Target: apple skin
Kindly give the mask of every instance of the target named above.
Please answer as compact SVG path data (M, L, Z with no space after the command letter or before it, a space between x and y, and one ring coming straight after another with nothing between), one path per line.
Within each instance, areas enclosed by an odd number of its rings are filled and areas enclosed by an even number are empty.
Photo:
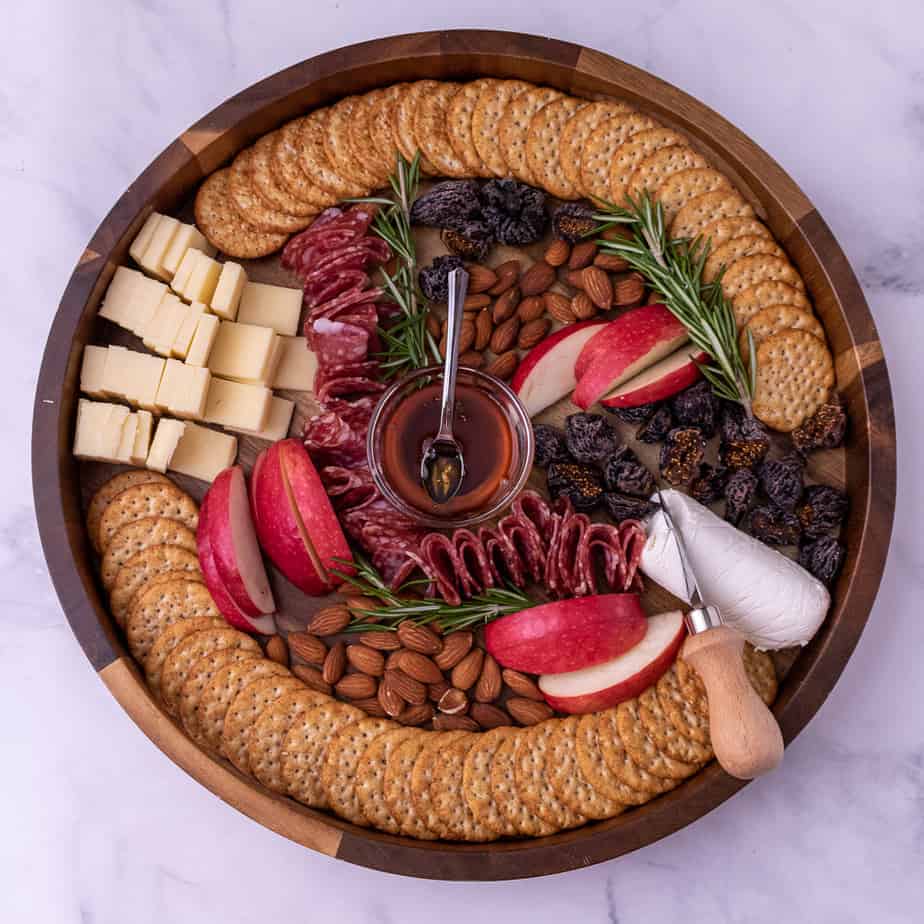
M571 399L574 404L585 410L622 383L631 379L683 345L688 339L687 331L681 322L663 305L649 304L628 311L605 326L588 341L575 363L577 383Z
M643 638L647 629L647 619L637 593L597 595L561 600L526 609L490 622L485 628L485 648L502 666L533 674L549 674L573 671L607 661L632 648Z
M555 710L569 714L585 714L613 707L638 695L658 680L675 661L686 635L686 628L680 610L651 616L646 635L635 647L610 661L577 671L563 674L548 674L539 678L539 686L548 704ZM566 690L576 691L565 695Z
M624 383L612 393L600 400L600 404L605 408L624 407L636 407L668 398L695 383L702 376L698 364L707 360L707 353L684 347L649 368L634 378Z
M566 396L573 390L576 384L576 378L573 371L576 358L596 330L606 325L607 321L590 320L566 326L546 337L524 356L510 382L510 387L520 399L531 418Z

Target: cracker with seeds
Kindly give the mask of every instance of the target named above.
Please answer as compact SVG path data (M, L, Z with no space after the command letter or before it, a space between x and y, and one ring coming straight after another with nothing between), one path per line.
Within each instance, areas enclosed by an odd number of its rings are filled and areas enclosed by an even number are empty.
M659 751L672 759L690 764L703 764L713 757L711 747L684 735L671 721L661 704L657 686L651 686L638 696L638 715L649 737Z
M669 174L657 188L655 196L661 203L664 214L665 226L669 228L678 212L694 198L718 190L732 190L731 185L725 175L714 169L707 167L692 167Z
M420 95L420 104L414 117L414 133L427 160L432 163L440 175L452 177L468 177L470 173L465 163L456 153L449 139L447 128L448 108L452 100L459 91L460 84L445 82Z
M498 746L491 764L491 788L494 801L501 809L518 833L524 836L540 837L554 833L559 829L534 813L520 797L516 781L517 752L524 746L526 730L514 729L514 734L505 738Z
M482 78L461 85L446 107L445 127L448 140L456 155L465 166L469 176L491 176L491 173L482 161L474 142L472 126L473 115L482 91L489 86L501 82L492 78Z
M182 579L202 581L201 572L197 554L178 546L166 545L154 545L143 550L128 560L118 571L110 593L110 608L117 623L123 625L136 595L148 587L166 580Z
M167 476L157 472L145 470L132 470L121 472L110 479L97 490L93 496L88 507L87 516L87 528L94 550L98 553L102 552L99 539L99 528L101 519L106 508L115 497L127 488L142 484L155 483L172 483Z
M704 157L684 143L660 148L642 160L629 177L626 187L628 195L636 199L640 197L644 190L648 190L654 199L658 198L658 191L675 174L696 169L707 169L707 163Z
M250 733L264 711L283 696L296 690L304 690L303 684L292 675L277 675L259 679L249 684L237 694L229 707L222 730L221 751L242 773L251 773L247 749ZM319 705L328 698L323 694L315 693L315 705Z
M312 209L319 211L335 203L337 198L333 193L320 187L305 172L300 163L300 155L302 147L302 132L305 120L301 118L289 122L270 136L273 140L269 167L278 188L285 191L293 200L303 204L304 210ZM259 157L255 162L255 182L261 191L259 175ZM292 208L292 214L301 214L300 210Z
M287 240L287 235L261 231L245 221L231 203L229 187L229 168L214 171L202 184L196 194L194 206L195 223L211 244L229 256L240 259L248 259L266 256L281 248Z
M323 139L325 152L333 170L341 177L362 190L365 196L379 184L378 176L355 157L350 142L352 126L361 99L356 96L349 96L341 99L330 107Z
M750 353L748 333L756 346L768 337L782 330L790 329L805 330L823 341L825 337L824 330L819 320L809 311L789 305L776 305L761 310L750 319L742 330L739 339L739 345L743 358L747 361Z
M462 792L477 823L502 836L517 836L520 832L495 801L491 781L491 771L495 753L501 744L517 734L512 727L504 726L482 733L466 755L463 770Z
M687 142L685 137L674 130L662 127L656 127L635 133L613 152L610 159L609 188L608 199L614 203L621 204L625 202L629 182L634 172L643 161L659 150L669 147L685 147Z
M395 728L374 739L366 749L357 767L355 789L360 810L371 826L392 834L401 834L401 826L391 813L385 798L384 785L386 769L398 747L409 738L427 735L423 730L412 728Z
M469 842L483 842L498 838L497 832L480 823L473 813L463 792L464 768L468 753L480 740L482 736L477 734L465 737L440 750L438 758L434 763L430 785L430 799L445 828L444 838Z
M594 787L583 775L577 755L577 732L580 721L580 716L569 716L561 721L549 740L546 772L558 798L575 814L591 819L600 819L614 817L626 807Z
M766 280L743 290L736 295L731 302L739 330L756 314L762 309L776 305L789 305L811 312L811 304L803 290L780 280Z
M652 793L646 790L635 789L625 783L611 771L604 758L601 742L597 714L588 714L579 717L579 721L575 731L575 744L578 767L584 779L605 799L613 803L627 805L640 805L652 799Z
M704 281L711 282L715 280L719 272L747 256L764 255L771 255L785 259L785 253L773 239L765 235L741 235L730 239L715 248L711 249L704 265L702 277Z
M502 149L498 130L498 126L508 104L517 96L535 87L533 84L519 80L494 81L483 87L472 114L472 140L480 158L489 173L497 177L506 177L511 175Z
M208 591L201 582L182 579L155 585L140 593L130 610L125 626L126 640L133 655L142 665L160 633L175 622L196 617L207 617L224 622Z
M396 141L396 113L400 99L408 90L409 84L401 83L386 88L382 96L373 103L368 104L370 109L369 120L369 131L371 143L375 146L378 161L383 167L387 164L387 175L391 175L395 170L399 151Z
M198 507L191 497L173 484L156 482L147 484L137 484L119 493L106 507L100 520L99 537L100 544L104 551L118 530L126 524L148 517L162 517L179 521L194 532L198 526Z
M561 132L572 116L587 104L585 100L564 96L543 106L531 119L526 138L526 154L528 169L539 185L552 195L562 199L577 199L581 195L564 173L560 159L561 141Z
M676 786L676 781L649 773L634 763L621 738L617 722L618 707L596 713L597 725L597 740L608 769L629 788L648 793L651 798Z
M310 224L311 218L300 215L286 213L273 208L259 194L253 180L253 148L247 148L238 153L229 169L228 180L228 188L232 205L248 224L264 232L287 234L302 230Z
M330 109L326 107L314 111L302 120L298 151L298 163L304 173L319 187L338 199L362 196L366 191L362 185L354 182L339 172L329 160L325 143L327 135L330 116Z
M551 825L559 829L573 827L584 823L587 819L560 800L552 787L549 777L551 758L551 741L560 724L560 720L550 719L528 728L515 754L515 774L516 788L521 801L535 814Z
M122 526L113 536L106 548L101 564L101 579L104 586L108 589L112 588L118 580L119 571L132 559L147 549L164 545L180 548L193 554L197 554L196 533L179 521L163 517L145 517Z
M731 300L741 292L764 281L780 281L804 291L804 284L800 275L785 256L754 254L756 255L742 257L726 268L721 281L722 288L727 298Z
M720 219L727 218L754 218L754 209L739 193L732 189L721 188L692 198L677 212L671 224L670 233L673 238L694 238L701 233L704 228Z
M221 670L230 664L241 661L254 661L258 659L254 652L239 648L222 648L211 652L198 660L190 670L177 699L179 717L185 729L191 738L204 747L208 746L205 736L199 726L197 710L202 697L212 681Z
M431 787L435 773L446 750L455 744L473 737L472 733L463 731L456 731L434 736L425 746L415 761L411 775L411 783L410 790L416 815L425 826L443 839L449 839L451 833L438 811L434 801Z
M648 733L639 716L637 699L634 698L619 704L617 708L616 721L622 743L635 765L640 769L654 776L674 780L682 780L692 775L698 768L697 764L676 760L660 751Z
M581 183L581 160L585 143L596 128L606 121L616 116L629 113L633 111L627 103L605 100L586 103L584 107L575 111L562 128L559 141L559 162L566 181L580 195L589 195Z
M535 87L516 95L509 101L497 126L499 141L499 149L508 167L508 174L530 185L537 185L537 181L530 170L527 157L527 139L532 118L548 103L561 98L565 94L548 87Z
M195 632L210 628L221 627L225 625L223 618L210 616L181 619L171 624L158 635L145 658L144 665L148 687L155 696L160 698L160 678L164 662L176 646L187 637Z
M423 173L433 175L438 173L437 169L423 154L422 146L414 131L415 117L424 95L436 89L440 82L432 80L420 80L412 83L398 100L395 115L395 139L398 149L407 161L411 162L418 152L421 152L420 168Z
M580 187L586 197L609 201L610 195L610 178L613 153L637 133L657 128L657 123L649 117L633 111L616 115L599 124L586 139L582 150L581 159Z
M261 137L252 147L250 161L250 179L256 193L273 210L288 215L311 219L320 211L320 206L312 202L308 202L293 195L289 191L276 177L273 170L277 132L271 132Z

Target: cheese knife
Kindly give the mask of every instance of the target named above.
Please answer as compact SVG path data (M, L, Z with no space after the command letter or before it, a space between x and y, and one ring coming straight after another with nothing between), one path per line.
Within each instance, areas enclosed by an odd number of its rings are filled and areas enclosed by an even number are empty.
M753 688L745 672L743 661L744 637L736 629L724 624L719 608L704 601L681 536L658 486L657 493L666 526L676 545L691 608L684 617L689 634L680 654L699 674L707 693L712 746L717 759L726 772L739 779L752 779L775 768L782 759L784 745L780 728L774 716Z

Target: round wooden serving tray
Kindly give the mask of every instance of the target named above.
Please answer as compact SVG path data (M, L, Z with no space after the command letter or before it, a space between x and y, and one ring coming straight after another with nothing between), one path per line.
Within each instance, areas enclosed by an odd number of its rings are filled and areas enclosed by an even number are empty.
M81 469L71 455L81 353L90 338L100 297L146 216L154 209L169 212L186 201L200 180L257 137L309 109L339 97L397 81L422 78L463 79L486 75L527 79L579 95L621 96L692 136L752 202L803 275L836 357L837 385L849 408L850 430L845 451L837 454L837 481L845 483L851 502L846 534L847 560L833 593L833 608L821 631L798 656L786 676L774 709L788 743L807 724L835 683L860 636L880 582L888 547L895 496L895 436L889 379L878 335L859 285L838 244L806 195L764 151L713 111L669 84L600 52L560 41L514 33L461 30L404 35L342 48L297 64L229 99L168 146L123 195L95 233L70 280L51 329L39 377L34 414L32 456L35 503L45 556L63 608L83 649L113 695L159 748L216 795L266 826L307 847L364 866L418 877L497 880L555 873L622 855L679 829L723 802L743 786L713 763L677 789L619 817L548 838L472 846L414 841L362 829L274 794L198 748L156 704L113 627L93 566L81 510Z

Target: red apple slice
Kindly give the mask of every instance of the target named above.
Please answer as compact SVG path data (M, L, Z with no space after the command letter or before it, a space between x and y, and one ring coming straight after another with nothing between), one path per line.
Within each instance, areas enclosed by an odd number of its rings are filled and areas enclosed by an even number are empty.
M680 347L688 340L688 334L682 323L663 305L651 304L627 311L595 334L586 344L576 363L576 368L581 370L577 377L577 384L572 397L574 404L585 410L622 383L631 379Z
M539 686L549 704L556 710L571 714L583 714L609 708L636 696L659 679L675 660L686 633L681 611L673 611L650 617L645 637L630 650L611 660L568 673L547 674L539 678Z
M531 417L565 397L574 389L576 382L574 370L575 362L588 340L608 322L590 320L566 326L545 338L523 357L510 383L512 389L517 395Z
M707 354L691 346L685 346L623 384L599 401L605 407L636 407L670 397L691 385L700 378L701 374L698 364L707 360Z
M263 563L252 519L243 469L238 465L226 469L217 476L208 491L208 525L207 540L219 577L236 605L248 617L257 617L274 612L276 607Z
M637 594L627 593L590 596L557 601L530 608L493 621L485 627L485 644L488 651L503 666L534 674L549 674L572 671L609 660L635 646L644 637L647 627L647 618Z

